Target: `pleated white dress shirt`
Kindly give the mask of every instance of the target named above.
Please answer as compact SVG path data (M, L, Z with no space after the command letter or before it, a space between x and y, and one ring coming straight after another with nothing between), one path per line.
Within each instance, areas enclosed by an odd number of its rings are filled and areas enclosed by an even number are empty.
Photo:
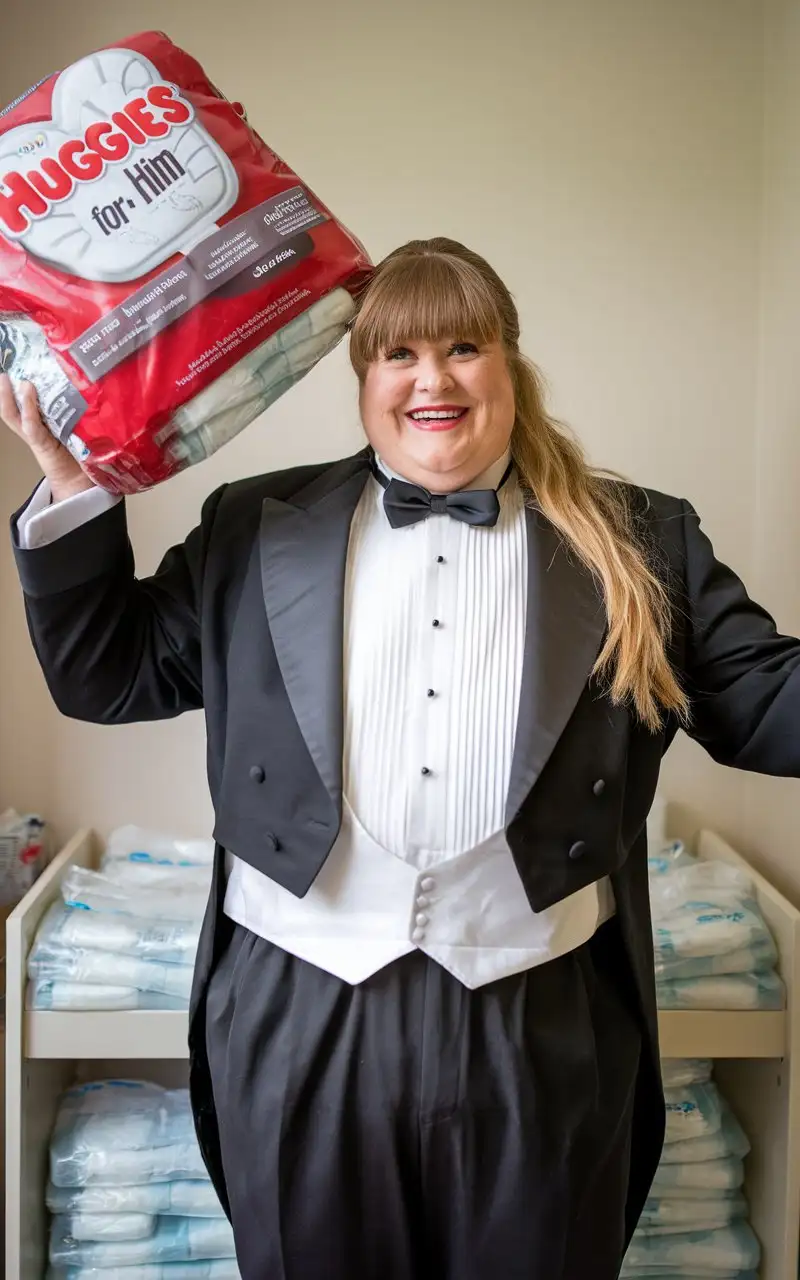
M383 488L370 476L351 525L346 574L344 629L343 826L324 866L305 898L299 899L242 860L228 853L224 913L243 926L350 983L362 982L383 966L418 947L471 989L545 962L582 945L615 910L610 883L600 880L539 914L530 907L505 836L504 818L519 707L527 599L527 529L522 492L513 474L499 492L501 515L495 528L472 527L447 515L433 515L412 526L392 530L383 509ZM40 546L106 509L110 499L98 490L53 506L43 485L18 523L22 546ZM495 488L508 465L506 455L470 487Z

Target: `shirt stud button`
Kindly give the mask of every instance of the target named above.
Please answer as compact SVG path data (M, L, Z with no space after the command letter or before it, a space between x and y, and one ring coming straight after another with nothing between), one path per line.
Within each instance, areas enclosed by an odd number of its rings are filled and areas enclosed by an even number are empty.
M568 855L571 860L577 860L584 856L587 850L586 842L582 841L577 841L570 847Z
M427 697L432 699L435 695L435 690L429 688L427 691Z
M593 794L597 797L601 796L605 790L606 786L606 783L604 779L598 779L593 785Z
M265 779L265 771L263 767L259 765L255 765L250 768L249 773L250 779L256 783L259 784L263 783Z
M424 776L430 776L432 770L426 766L421 767L421 774Z
M433 627L436 628L440 627L441 624L439 619L434 619L432 622Z
M445 559L443 556L439 555L438 557L437 555L437 563L441 564L445 563Z

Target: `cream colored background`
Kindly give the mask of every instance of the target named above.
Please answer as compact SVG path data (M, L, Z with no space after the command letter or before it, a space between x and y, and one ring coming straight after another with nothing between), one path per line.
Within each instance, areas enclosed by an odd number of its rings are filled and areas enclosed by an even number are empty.
M797 372L800 181L800 5L791 0L504 0L407 0L401 7L369 0L311 0L293 5L141 0L132 8L112 0L30 0L3 13L0 96L6 102L38 78L133 29L161 27L198 57L227 96L243 100L256 127L358 234L376 257L408 237L441 233L461 238L488 256L516 292L527 349L549 375L552 408L578 428L593 460L693 501L723 558L732 563L785 629L800 629ZM0 803L43 810L64 834L86 822L102 830L128 819L205 835L212 821L205 784L202 718L109 730L65 721L53 710L27 642L21 599L5 539L0 547ZM129 519L140 571L152 570L166 546L193 525L203 496L223 480L300 461L333 458L360 446L354 384L343 348L212 461L129 503ZM794 782L752 779L719 768L684 739L669 754L663 789L679 803L681 830L708 821L756 857L800 900L800 791ZM36 475L19 443L0 432L0 503L6 512L23 501Z

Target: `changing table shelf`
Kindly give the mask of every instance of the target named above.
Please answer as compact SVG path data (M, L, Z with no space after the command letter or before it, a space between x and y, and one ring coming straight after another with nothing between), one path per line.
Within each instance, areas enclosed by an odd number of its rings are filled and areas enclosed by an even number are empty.
M20 1003L20 1050L24 1059L87 1060L117 1058L131 1060L187 1058L187 1014L180 1011L71 1012L49 1011L24 1011ZM786 1056L790 1023L789 1011L662 1011L659 1016L663 1057L708 1057L716 1059L780 1059ZM15 1005L18 991L24 999L24 960L43 914L59 895L61 881L69 865L97 866L101 852L100 843L90 830L77 832L8 920L9 1001ZM701 832L695 850L703 858L718 858L741 865L755 882L759 903L778 942L784 979L792 986L787 969L800 963L800 916L767 881L756 875L728 845L712 832Z
M107 1059L111 1056L129 1059L179 1059L187 1057L187 1016L184 1012L135 1010L127 1012L26 1012L24 1028L24 1052L27 1059ZM666 1057L754 1058L767 1059L783 1058L785 1052L787 1019L785 1012L662 1011L659 1015L662 1055Z
M6 1280L40 1280L43 1273L46 1223L43 1200L49 1138L60 1093L73 1082L109 1074L132 1075L174 1085L187 1081L187 1013L168 1011L83 1012L25 1011L26 958L42 916L60 893L61 880L70 865L98 866L102 845L90 829L78 832L58 855L9 918L7 929L7 989L6 1156L8 1197L6 1207ZM662 1011L659 1017L662 1056L714 1058L716 1077L752 1139L753 1151L748 1160L746 1189L753 1224L765 1250L760 1280L797 1280L800 1215L800 1017L796 1011L800 995L800 913L715 833L702 831L693 850L701 857L726 861L742 867L751 878L759 904L777 942L780 972L788 989L786 1011Z

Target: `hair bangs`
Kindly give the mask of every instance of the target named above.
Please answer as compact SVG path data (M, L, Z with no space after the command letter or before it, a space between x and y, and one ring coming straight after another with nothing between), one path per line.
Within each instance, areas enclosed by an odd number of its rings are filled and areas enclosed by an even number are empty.
M406 342L415 341L438 342L447 339L483 343L501 339L502 322L491 287L471 264L452 257L438 255L409 255L387 260L367 290L351 331L351 360L359 376L376 359Z

